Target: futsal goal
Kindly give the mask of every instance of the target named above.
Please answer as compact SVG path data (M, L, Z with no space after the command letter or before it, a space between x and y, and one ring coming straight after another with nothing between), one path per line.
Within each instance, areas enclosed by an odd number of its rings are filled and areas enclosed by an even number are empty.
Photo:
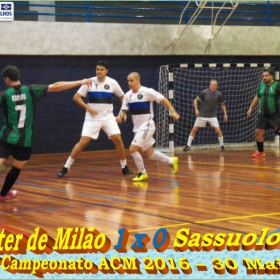
M180 120L176 122L171 117L168 111L163 105L158 105L155 119L157 127L156 138L156 147L163 150L172 151L182 149L187 143L188 137L194 124L196 118L194 112L193 101L201 91L209 87L210 79L218 79L218 88L225 98L225 103L227 110L228 118L228 122L223 122L223 113L217 104L218 117L219 123L224 137L225 147L244 146L251 146L255 145L255 132L259 109L258 106L254 108L251 117L247 118L247 111L257 91L258 86L262 79L263 70L269 67L274 69L275 73L275 78L279 80L279 71L277 65L265 64L222 64L196 64L164 65L160 67L159 80L159 90L173 105L180 115ZM199 130L192 144L192 149L217 147L219 146L217 136L213 128L208 125L204 128ZM274 145L275 135L273 130L268 130L265 136L265 141L271 141Z

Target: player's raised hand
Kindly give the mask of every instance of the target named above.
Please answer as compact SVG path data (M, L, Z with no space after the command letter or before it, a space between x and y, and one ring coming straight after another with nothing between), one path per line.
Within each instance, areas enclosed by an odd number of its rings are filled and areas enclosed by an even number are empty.
M81 80L81 85L86 85L91 86L93 82L93 80L91 79L85 79Z

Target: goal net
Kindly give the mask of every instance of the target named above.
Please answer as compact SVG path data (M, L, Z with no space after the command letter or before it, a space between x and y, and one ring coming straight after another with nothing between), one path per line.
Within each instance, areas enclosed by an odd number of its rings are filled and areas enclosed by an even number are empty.
M157 127L156 138L156 147L162 149L167 149L170 151L181 149L187 144L188 137L194 124L196 118L194 112L193 101L201 91L209 87L210 79L218 79L218 90L224 95L228 118L228 122L223 122L223 112L217 104L218 120L224 137L225 147L236 146L255 145L255 132L259 109L257 105L254 109L250 118L247 117L247 111L253 99L257 92L258 85L262 80L262 74L264 69L273 66L269 64L251 64L247 65L241 64L204 65L199 64L191 65L180 65L165 65L160 67L159 90L174 106L180 115L180 120L174 123L167 109L162 105L158 106L156 116L156 123ZM204 128L200 129L197 133L192 143L192 148L199 148L218 147L218 140L214 129L208 125ZM268 130L265 136L265 141L274 141L275 135L273 130Z

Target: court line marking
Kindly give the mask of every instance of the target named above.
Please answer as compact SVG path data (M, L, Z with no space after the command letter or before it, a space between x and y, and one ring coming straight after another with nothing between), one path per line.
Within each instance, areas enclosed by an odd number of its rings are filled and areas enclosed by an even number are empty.
M260 186L258 187L263 187L275 190L276 191L280 191L280 188L272 185L268 185L263 183L254 182L246 180L236 179L234 179L226 177L227 178L220 176L219 180L222 181L229 181L233 182L244 183L249 185ZM195 175L191 174L186 175L189 177L194 177L210 179L217 181L219 179L212 177L214 176L209 175L205 175L197 174Z
M77 192L73 191L73 194L78 194L83 196L97 198L106 200L104 202L96 203L92 204L95 206L102 206L104 207L108 204L113 205L111 204L127 203L131 203L133 202L128 199L122 199L118 197L113 196L103 195L90 194L83 192ZM30 209L18 210L17 213L33 212L40 211L55 211L60 209L71 208L76 208L79 206L68 205L64 205L66 206L48 207L43 207ZM64 189L59 188L55 187L50 187L45 185L43 186L38 184L26 183L18 182L23 186L27 186L32 188L45 189L56 191L62 193L66 193L66 197L68 192ZM166 179L163 181L167 181L170 185L170 186L157 190L156 190L152 192L156 192L173 189L177 187L179 187L179 183L177 181L173 180ZM87 202L69 199L67 199L71 202L80 203L84 204ZM13 215L10 213L6 213L0 210L0 214L5 215ZM137 194L132 194L126 196L130 197L138 196L138 192ZM43 195L41 194L32 192L33 193L31 194ZM24 191L27 193L32 193L30 192L28 191ZM47 197L52 197L48 195Z
M271 169L280 170L280 167L268 166L267 165L265 166L258 164L258 162L253 161L253 159L252 158L252 162L244 164L232 164L228 163L224 164L218 163L212 163L210 164L206 162L194 161L191 162L194 164L198 164L206 166L213 166L230 167L238 167L255 168L257 166L259 168L267 169ZM186 162L184 163L188 164L188 161L180 161L180 163L182 162ZM266 158L262 158L260 159L264 159Z
M21 182L19 179L18 184L19 184L24 187L28 187L42 189L56 191L62 193L66 193L67 195L67 191L64 189L59 188L55 187L51 187L46 185L33 184L31 183ZM104 195L91 194L83 192L73 191L74 194L82 195L83 196L97 198L101 198L107 200L119 202L127 202L127 200L121 199L116 198L112 196ZM59 196L58 199L60 199ZM48 195L43 195L46 196ZM70 201L72 201L71 199Z
M156 230L160 228L169 228L181 226L197 224L202 224L216 222L233 220L237 220L250 218L259 217L265 217L269 216L280 215L280 211L279 213L260 214L253 215L239 216L224 218L215 219L209 220L205 220L201 221L184 223L169 225L157 227L144 228L132 230L128 230L128 232L137 232L145 230ZM108 232L104 234L118 234L118 232ZM280 229L279 230L280 232Z
M137 232L145 230L150 230L162 228L168 228L186 225L195 224L202 224L216 222L231 220L235 220L242 219L257 217L264 217L269 216L280 215L280 212L278 213L260 214L256 215L238 216L226 218L222 218L209 220L205 220L201 221L184 223L177 224L164 226L158 227L144 228L133 230L128 230L128 232ZM30 233L24 233L24 232L12 227L7 226L2 224L0 224L0 229L5 229L12 232L24 234L24 235L29 236ZM119 234L119 232L108 232L103 234L106 234L104 235L113 234ZM274 231L270 233L269 234L280 232L280 228L279 228Z
M272 213L270 214L263 214L244 216L240 216L227 218L223 218L211 220L209 220L194 222L183 223L165 226L165 228L169 228L183 225L196 224L202 224L212 222L224 221L229 220L240 219L258 217L262 217L274 215L279 215L280 213ZM254 184L260 186L273 189L279 191L280 191L280 189L276 187L271 186L258 183L254 182L249 182L245 180L230 180L232 181L241 182L245 182L248 184ZM149 230L162 228L163 226L159 227L156 227L139 229L135 230L129 230L129 232L133 232L141 230ZM254 167L256 166L240 165L231 164L226 166L239 166ZM165 188L168 189L180 186L179 185L175 180L175 185ZM277 170L280 169L280 168L274 168L270 166L268 167L262 167L265 168L272 168ZM206 165L210 165L209 164L201 162L196 162L194 163L198 163ZM111 233L105 233L108 234L118 234L118 232L113 232ZM39 186L36 187L43 188L45 187ZM276 232L280 231L280 229L277 229ZM224 177L220 179L224 180ZM0 226L1 228L1 223Z

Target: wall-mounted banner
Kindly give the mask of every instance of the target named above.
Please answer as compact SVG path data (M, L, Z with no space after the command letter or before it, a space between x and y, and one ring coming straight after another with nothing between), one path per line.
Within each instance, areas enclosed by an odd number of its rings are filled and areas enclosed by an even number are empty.
M0 5L0 21L13 21L14 19L14 3L12 2L1 2Z

